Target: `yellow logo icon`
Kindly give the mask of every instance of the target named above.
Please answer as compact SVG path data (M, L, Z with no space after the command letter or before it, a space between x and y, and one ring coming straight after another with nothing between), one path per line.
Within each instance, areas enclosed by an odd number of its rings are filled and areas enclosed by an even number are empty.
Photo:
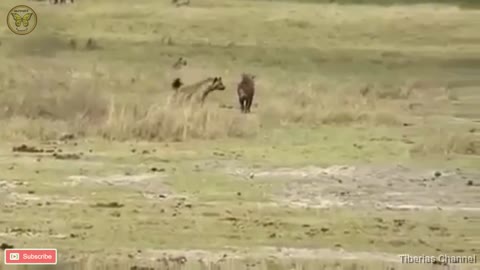
M26 35L32 32L35 28L37 24L37 15L33 9L25 5L16 6L9 11L7 15L7 25L10 30L14 33L20 35Z

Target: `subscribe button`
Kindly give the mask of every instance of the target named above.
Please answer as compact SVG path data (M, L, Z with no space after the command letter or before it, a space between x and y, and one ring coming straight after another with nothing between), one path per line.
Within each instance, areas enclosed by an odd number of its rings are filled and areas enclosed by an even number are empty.
M4 249L4 260L5 264L30 265L38 265L53 264L57 264L57 249Z

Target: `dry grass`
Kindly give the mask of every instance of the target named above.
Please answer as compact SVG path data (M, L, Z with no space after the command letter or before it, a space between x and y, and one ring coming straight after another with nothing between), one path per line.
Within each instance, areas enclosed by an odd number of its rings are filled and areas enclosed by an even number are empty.
M118 252L122 266L149 261L130 249L247 247L270 246L335 249L339 247L352 251L429 254L444 253L467 254L478 252L478 212L437 210L397 211L389 209L355 208L300 209L272 204L274 196L290 178L266 182L250 173L273 167L286 167L356 163L416 163L429 160L442 174L447 165L479 167L480 103L478 72L480 65L480 12L445 5L385 6L296 3L292 1L242 1L194 0L190 6L178 8L165 1L141 0L84 0L74 4L53 7L38 1L29 2L39 15L39 24L32 34L24 37L14 36L6 29L0 32L0 135L2 139L0 169L3 173L2 200L11 205L0 210L0 230L20 228L28 232L39 232L38 236L6 234L7 240L17 246L47 245L72 250ZM172 103L171 79L178 77L188 84L219 75L228 89L213 92L204 105ZM297 269L393 269L394 265L315 260L311 262L278 259L262 259L255 269L291 269L293 261ZM437 178L425 182L423 173L415 188L432 197L432 205L446 197L454 208L461 206L453 196L466 196L475 207L476 179L457 179L465 193L446 192L440 196L429 186L443 183ZM257 88L251 114L240 114L235 87L244 71L256 75ZM361 188L370 195L370 183L338 181L318 181L326 195L340 197L351 189L353 199ZM379 194L400 198L402 182L377 181L374 175L365 177L379 185ZM245 262L201 266L192 260L192 269L246 269ZM30 144L56 153L12 153L12 145ZM120 210L88 206L107 201L122 203ZM78 265L57 266L96 269L91 255ZM41 140L57 139L66 132L84 140L45 142ZM179 57L184 57L189 64L177 70L171 67ZM0 1L0 9L8 10L17 3L13 0ZM151 182L133 181L146 174L153 177ZM78 157L71 160L58 158L60 152ZM119 183L112 186L109 177L121 175ZM312 186L307 186L310 196L321 197ZM121 267L102 264L100 269ZM414 267L395 264L396 269ZM402 218L407 226L395 225ZM29 184L20 186L14 178ZM113 250L115 245L128 251ZM120 185L128 178L131 184ZM61 199L74 201L66 205ZM414 265L424 269L431 265Z
M399 126L417 117L419 112L408 108L415 103L438 111L449 108L448 100L458 100L458 95L429 90L445 87L451 78L464 80L461 70L479 49L475 44L479 22L475 11L464 11L455 7L430 5L384 7L323 5L321 11L314 4L276 3L251 3L235 2L218 4L211 1L201 1L188 8L178 9L161 2L141 1L133 10L128 2L115 2L116 11L98 16L98 9L109 9L113 2L106 1L96 4L86 1L58 12L47 6L35 5L42 15L45 27L39 27L26 43L7 35L3 47L17 58L3 57L7 66L0 77L2 86L1 115L6 126L13 127L5 133L32 138L56 136L60 133L71 132L114 139L185 140L192 138L213 139L232 136L249 138L259 133L260 127L298 124L310 126L329 125ZM193 106L179 107L167 105L166 97L173 74L169 66L183 53L190 61L182 75L191 81L218 74L231 82L226 93L216 93L212 103L203 108ZM255 99L254 115L246 117L238 113L234 87L240 73L246 69L259 75L259 90ZM158 15L149 19L150 9L160 10ZM435 82L434 87L417 82L423 81ZM223 29L233 23L238 23L234 29ZM87 68L89 62L95 62L95 68ZM445 64L445 72L435 67ZM206 18L217 17L215 24ZM237 20L247 16L250 20Z
M240 114L232 86L224 92L214 93L203 106L193 103L179 104L171 102L171 90L167 88L168 81L162 80L164 89L145 90L150 87L148 78L141 82L124 81L125 73L116 74L109 72L106 67L96 66L96 71L69 72L62 76L46 73L27 81L5 76L3 82L5 86L0 103L0 119L4 128L0 135L7 139L55 139L65 133L73 133L81 137L100 137L110 140L186 141L190 139L253 138L269 127L281 127L294 128L298 126L314 127L325 126L347 126L371 128L388 127L398 128L408 124L422 128L417 133L425 139L418 140L411 150L412 156L443 156L451 154L478 155L478 136L464 131L452 132L447 141L437 133L427 131L432 128L440 129L445 120L434 124L428 120L438 115L452 115L452 102L460 99L451 100L452 93L442 85L430 85L417 81L398 84L368 84L359 82L333 83L329 80L279 85L265 77L261 83L252 115ZM202 78L201 73L190 77ZM270 93L270 89L276 89L276 93ZM136 91L144 94L135 96Z
M184 141L191 138L202 139L211 139L229 137L247 137L255 135L258 131L259 125L255 118L246 118L240 115L222 111L221 109L210 106L201 107L196 104L186 104L182 106L165 102L158 104L147 101L140 103L129 103L117 101L114 96L90 91L73 90L62 94L49 94L40 96L35 92L29 92L22 96L10 97L3 100L1 105L4 110L2 116L4 125L8 127L2 134L11 138L46 139L55 139L64 133L72 133L82 136L98 136L113 140L126 140L137 139L159 141Z
M120 90L109 89L114 84L121 85L118 79L108 74L96 77L86 72L88 79L76 78L72 75L64 77L53 76L34 79L30 81L17 83L14 79L9 78L3 83L10 86L10 91L4 91L0 105L1 109L0 118L10 128L2 133L6 136L51 139L68 131L83 136L99 136L110 139L126 140L131 139L140 139L160 141L184 141L190 138L213 139L229 137L242 137L246 138L257 135L262 123L273 124L300 124L309 126L326 125L346 125L350 124L399 126L410 116L404 112L405 105L411 102L423 102L420 98L410 97L412 90L397 92L396 88L384 88L374 90L368 93L356 86L335 87L313 86L309 83L303 83L293 88L281 88L278 94L265 96L262 92L256 97L255 112L250 115L241 115L233 99L228 106L217 101L208 102L203 106L193 103L180 105L171 102L171 90L167 89L159 92L132 98L120 97L115 93ZM213 93L219 96L234 95L232 89L226 93ZM143 86L131 86L133 90L143 87Z
M457 131L451 131L443 129L434 130L434 131L423 139L422 142L411 149L411 153L414 155L427 155L432 153L448 157L452 157L452 155L467 155L476 156L480 155L480 136L477 134L473 134L465 132L461 133Z

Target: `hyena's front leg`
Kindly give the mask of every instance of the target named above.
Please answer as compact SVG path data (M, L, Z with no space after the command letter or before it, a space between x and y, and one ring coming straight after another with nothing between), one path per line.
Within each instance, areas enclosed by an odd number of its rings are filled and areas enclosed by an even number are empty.
M251 106L253 101L253 97L249 97L246 101L246 112L249 113L250 113Z
M246 106L245 98L243 97L239 97L239 101L242 114L243 113L245 112L245 104Z

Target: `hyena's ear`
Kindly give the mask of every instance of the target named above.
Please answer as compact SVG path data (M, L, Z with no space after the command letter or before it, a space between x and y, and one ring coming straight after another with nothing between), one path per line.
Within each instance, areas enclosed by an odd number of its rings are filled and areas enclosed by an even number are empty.
M183 87L183 83L180 78L176 78L176 80L175 78L171 85L174 89L177 89L181 87L182 85Z

